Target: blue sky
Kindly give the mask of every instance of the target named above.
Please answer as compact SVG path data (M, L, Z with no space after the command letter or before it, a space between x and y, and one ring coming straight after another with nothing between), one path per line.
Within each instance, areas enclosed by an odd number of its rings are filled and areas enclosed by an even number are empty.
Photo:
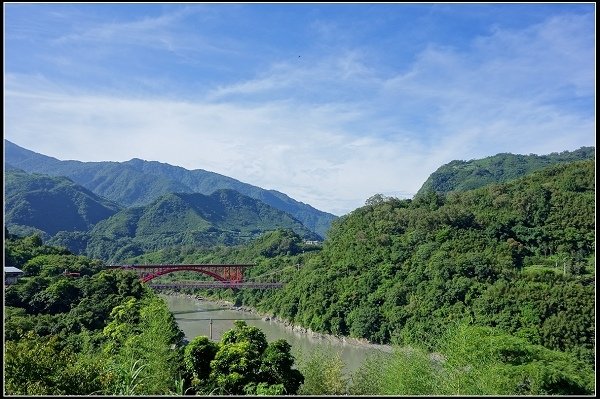
M394 4L244 3L118 4L4 4L4 138L26 148L61 159L88 161L126 161L134 157L220 173L268 189L275 189L322 210L341 215L361 206L374 193L409 199L436 168L455 159L470 160L507 152L518 154L545 154L595 145L595 4Z

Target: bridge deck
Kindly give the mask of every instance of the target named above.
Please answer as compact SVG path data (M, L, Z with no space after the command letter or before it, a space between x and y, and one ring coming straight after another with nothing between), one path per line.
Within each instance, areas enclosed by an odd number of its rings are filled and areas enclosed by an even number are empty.
M207 267L251 267L256 265L254 264L176 264L178 265L172 264L124 264L120 265L109 265L105 267L110 269L121 268L132 268L136 269L151 268L170 268L193 267L200 267L198 268Z
M197 282L177 282L159 283L149 282L148 286L152 288L241 288L260 289L279 288L283 287L283 283L277 282L266 283L250 282L234 282L202 281Z
M121 265L110 265L106 267L109 269L118 269L135 271L139 275L142 282L154 288L182 288L186 287L193 288L226 288L237 289L241 288L262 289L279 288L284 285L279 282L261 282L243 281L244 268L255 266L255 264L145 264L141 265L135 264L123 264ZM177 281L165 283L159 282L150 282L154 279L162 275L185 270L194 271L212 276L217 281L195 281L191 282Z

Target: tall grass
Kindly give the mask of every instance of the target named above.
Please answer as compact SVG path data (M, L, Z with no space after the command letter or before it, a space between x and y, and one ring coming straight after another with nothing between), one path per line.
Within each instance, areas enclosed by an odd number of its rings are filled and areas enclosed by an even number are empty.
M458 324L449 328L437 341L436 348L438 352L432 354L420 346L409 348L395 348L392 354L382 353L369 357L358 370L352 374L348 392L355 395L546 395L554 394L565 395L591 394L594 390L594 371L570 354L554 351L532 344L521 338L512 336L497 329Z
M348 385L349 379L345 376L344 371L345 364L341 358L341 354L330 348L319 348L307 354L300 354L298 358L298 370L304 375L304 381L297 394L304 395L343 395L348 393Z

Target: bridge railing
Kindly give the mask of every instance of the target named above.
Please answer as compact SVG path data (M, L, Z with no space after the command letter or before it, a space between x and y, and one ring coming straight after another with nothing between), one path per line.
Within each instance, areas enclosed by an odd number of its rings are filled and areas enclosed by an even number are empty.
M265 289L282 287L283 283L273 282L244 281L244 270L249 267L255 266L255 264L150 264L122 264L106 266L109 269L116 269L133 270L139 275L142 282L156 288L233 288L231 289L246 288ZM193 271L202 273L213 277L215 281L171 282L152 282L155 278L165 274L172 273L178 271Z
M225 288L240 289L238 288L260 289L279 288L283 287L283 283L277 282L266 283L248 282L234 282L202 281L197 282L179 282L157 283L149 282L148 286L152 288Z

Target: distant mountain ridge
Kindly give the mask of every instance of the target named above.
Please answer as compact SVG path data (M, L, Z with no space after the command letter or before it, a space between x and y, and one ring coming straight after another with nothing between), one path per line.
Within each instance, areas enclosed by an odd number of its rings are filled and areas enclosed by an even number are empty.
M60 160L25 149L5 139L5 161L7 165L29 172L36 172L56 176L66 176L96 194L116 202L125 207L146 205L162 195L175 192L182 193L198 193L208 195L220 189L233 189L249 197L257 199L280 210L288 213L297 219L308 228L323 238L336 216L316 209L309 205L295 200L283 193L273 190L268 190L242 182L232 178L200 169L192 170L155 161L147 161L135 158L125 162L84 162L73 160Z
M307 240L318 240L319 236L305 227L301 222L286 213L257 200L241 194L235 190L223 189L215 192L208 196L197 193L172 193L163 195L147 205L125 209L98 223L89 232L79 233L60 232L49 241L53 245L65 246L75 252L110 261L120 261L128 257L137 256L147 252L176 246L209 247L219 244L230 245L239 244L258 237L266 232L281 229L292 230Z
M65 177L54 177L38 174L31 174L12 168L4 171L5 185L4 191L5 199L5 222L8 227L24 231L34 229L52 235L60 231L85 231L101 220L108 218L122 209L118 204L101 197L82 187Z
M552 165L571 162L580 160L595 159L595 147L583 147L574 151L564 151L560 153L553 153L546 155L518 155L507 153L502 153L489 157L467 161L455 160L443 165L431 174L416 194L416 198L428 192L447 193L453 191L467 191L495 183L504 183Z

